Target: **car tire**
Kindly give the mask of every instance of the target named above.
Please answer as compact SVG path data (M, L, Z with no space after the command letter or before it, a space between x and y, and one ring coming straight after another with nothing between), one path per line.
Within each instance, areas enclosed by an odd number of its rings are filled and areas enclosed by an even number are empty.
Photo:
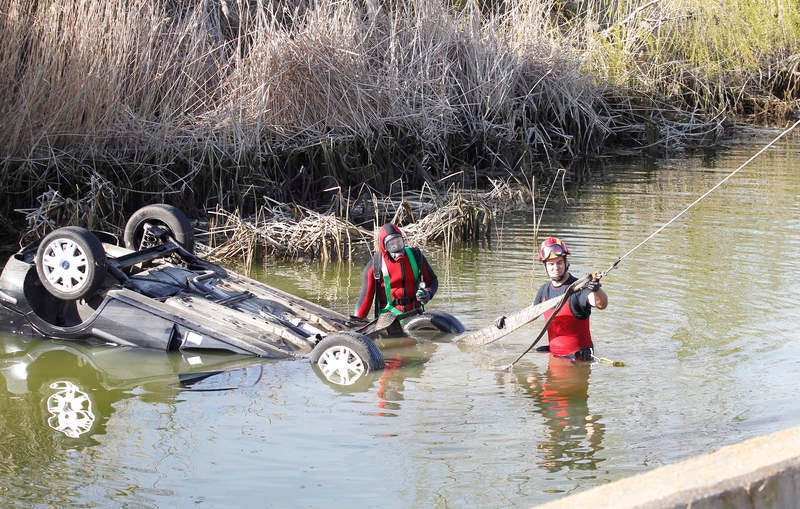
M188 251L194 254L194 232L190 221L181 210L173 206L165 204L152 204L139 209L130 217L126 224L123 237L126 249L138 250L158 244L152 239L147 239L146 228L148 224L168 227L174 240Z
M412 317L405 321L402 328L406 332L431 330L446 333L460 333L466 331L462 323L456 318L448 313L440 311L427 311Z
M106 264L106 255L102 244L96 236L84 228L78 227L62 227L44 237L37 248L35 264L39 279L46 290L52 295L63 300L76 300L91 296L105 279L107 271Z
M384 365L383 355L375 343L368 337L354 331L343 331L336 333L330 334L319 342L311 352L311 361L328 381L338 385L351 385L370 372L383 369Z

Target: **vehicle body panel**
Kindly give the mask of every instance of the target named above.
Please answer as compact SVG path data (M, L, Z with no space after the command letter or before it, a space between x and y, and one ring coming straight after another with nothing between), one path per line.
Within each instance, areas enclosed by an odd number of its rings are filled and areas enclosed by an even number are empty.
M264 357L296 357L308 354L325 335L353 327L346 316L200 259L167 242L167 247L139 252L104 243L109 271L106 280L94 294L78 300L61 300L48 293L39 280L35 266L36 245L27 246L9 259L0 276L0 311L3 315L0 326L10 332L39 335L53 338L153 348L166 351L190 349L225 350Z

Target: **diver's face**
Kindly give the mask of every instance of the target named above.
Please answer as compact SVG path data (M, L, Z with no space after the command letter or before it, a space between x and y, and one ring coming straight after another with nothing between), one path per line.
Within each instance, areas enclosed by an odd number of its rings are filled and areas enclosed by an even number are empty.
M567 271L566 258L564 257L558 257L545 261L545 268L551 280L555 282L559 282L565 279Z
M404 249L405 245L404 240L402 236L398 234L393 234L387 236L384 240L384 247L387 253L394 259L402 257L405 253Z

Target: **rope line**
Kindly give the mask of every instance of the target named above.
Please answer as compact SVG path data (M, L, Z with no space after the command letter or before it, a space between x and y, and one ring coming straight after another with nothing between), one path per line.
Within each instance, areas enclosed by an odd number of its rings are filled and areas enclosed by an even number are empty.
M800 119L791 126L782 132L723 179L698 198L675 216L653 232L647 237L620 257L606 270L598 274L598 279L602 278L617 266L620 262L649 241L658 234L669 226L675 221L735 175L783 137L794 129L800 124Z
M653 232L647 237L620 257L605 271L595 274L592 278L597 280L601 279L617 266L621 261L645 244L714 191L721 186L779 140L800 124L800 119L793 124L793 125L782 132L723 179L707 191L675 216ZM573 283L567 290L551 315L536 338L527 349L515 359L512 363L500 368L503 371L511 369L523 356L530 352L542 337L553 319L566 302L570 294L575 292L581 285L586 283L586 280L580 280ZM618 361L609 361L614 365L625 365Z

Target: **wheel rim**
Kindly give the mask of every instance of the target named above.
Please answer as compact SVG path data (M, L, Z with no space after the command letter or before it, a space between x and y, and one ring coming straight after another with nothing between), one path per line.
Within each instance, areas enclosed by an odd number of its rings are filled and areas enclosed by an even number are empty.
M328 381L341 385L350 385L356 382L367 371L363 361L351 348L344 346L334 346L325 350L320 357L317 364L325 377Z
M87 254L79 244L69 239L56 239L46 246L42 260L42 265L47 281L55 288L66 293L72 293L80 290L87 284L89 276L89 264Z
M139 239L137 249L141 250L157 246L160 244L159 238L154 235L150 232L151 225L156 225L156 223L147 222L142 226L141 237L136 236ZM170 235L174 235L171 229L167 226L170 231Z

